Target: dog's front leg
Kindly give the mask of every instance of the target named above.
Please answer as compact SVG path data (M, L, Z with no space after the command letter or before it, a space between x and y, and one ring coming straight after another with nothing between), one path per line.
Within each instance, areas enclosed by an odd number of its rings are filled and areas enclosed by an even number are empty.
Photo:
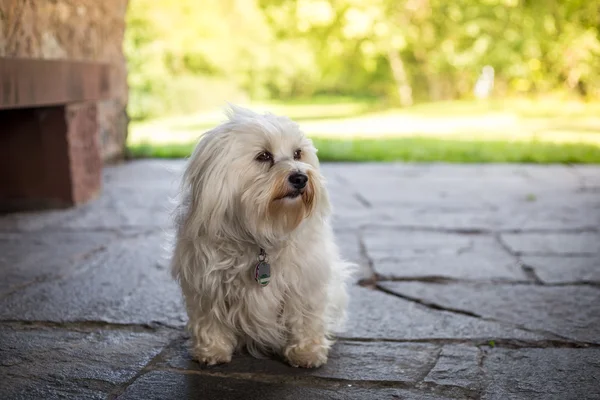
M319 304L313 299L312 304L305 304L295 310L288 313L287 325L289 330L289 336L288 341L283 353L289 364L295 367L314 368L319 367L326 363L331 342L326 336L323 301Z
M221 364L230 362L236 343L236 337L233 332L223 325L220 321L208 314L190 315L190 320L188 326L192 336L193 347L192 349L194 358L200 362L209 365Z

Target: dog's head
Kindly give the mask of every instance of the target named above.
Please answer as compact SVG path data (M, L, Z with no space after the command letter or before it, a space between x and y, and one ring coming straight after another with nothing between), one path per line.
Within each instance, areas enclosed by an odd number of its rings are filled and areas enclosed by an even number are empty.
M203 135L189 161L184 180L189 189L189 204L188 227L216 237L231 238L242 241L251 240L267 244L279 241L295 230L305 220L311 218L323 218L329 213L329 202L322 177L319 171L319 162L313 144L300 130L297 124L285 117L268 114L258 114L240 107L231 106L228 121Z

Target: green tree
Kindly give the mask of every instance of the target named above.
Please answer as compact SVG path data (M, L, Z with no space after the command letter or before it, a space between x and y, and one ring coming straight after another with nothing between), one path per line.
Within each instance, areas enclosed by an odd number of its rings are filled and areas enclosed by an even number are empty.
M189 111L211 102L244 94L255 99L287 99L326 94L381 97L391 103L407 106L415 102L469 97L483 67L487 65L494 67L497 95L550 93L556 91L587 98L600 98L600 0L457 0L450 2L439 0L211 0L202 1L130 0L125 48L129 61L131 96L130 112L136 119L171 111Z

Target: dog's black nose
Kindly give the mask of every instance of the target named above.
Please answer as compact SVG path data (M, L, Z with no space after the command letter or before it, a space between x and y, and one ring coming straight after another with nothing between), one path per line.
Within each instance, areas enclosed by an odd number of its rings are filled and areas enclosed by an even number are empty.
M295 172L290 175L288 179L290 183L294 188L299 190L304 188L305 187L308 180L308 176L306 174L299 172Z

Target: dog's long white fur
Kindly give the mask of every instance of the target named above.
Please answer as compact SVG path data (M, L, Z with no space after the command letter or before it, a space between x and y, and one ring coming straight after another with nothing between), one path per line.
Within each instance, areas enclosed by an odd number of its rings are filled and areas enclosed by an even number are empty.
M212 364L228 362L235 350L245 348L256 357L275 354L281 355L293 366L317 367L325 363L334 336L343 330L346 318L347 296L346 284L355 265L341 259L330 223L331 208L325 180L321 174L316 149L295 123L286 117L257 113L231 104L227 121L203 135L188 162L182 181L182 196L176 210L176 238L171 263L172 273L181 286L189 319L188 328L192 336L194 356L200 361ZM302 199L274 199L272 194L284 185L288 174L300 170L308 175L313 195L311 206L303 204ZM265 249L271 268L271 282L263 288L252 278L260 248ZM274 155L273 164L257 161L255 156L266 149ZM301 160L294 159L294 151L301 148ZM299 212L302 218L298 226L293 222ZM279 202L276 214L272 211L273 202Z

